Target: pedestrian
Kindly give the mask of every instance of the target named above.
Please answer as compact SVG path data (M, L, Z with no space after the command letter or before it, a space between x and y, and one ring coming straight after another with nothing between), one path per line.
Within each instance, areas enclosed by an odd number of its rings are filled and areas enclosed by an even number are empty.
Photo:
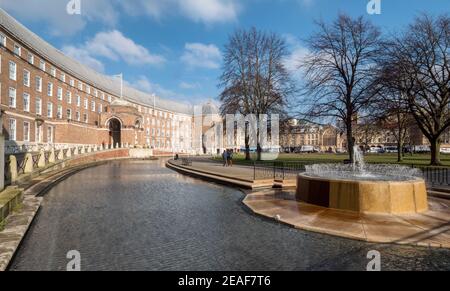
M233 157L233 150L230 150L228 154L228 164L231 168L233 165L233 159L232 161Z
M227 166L227 152L225 149L222 154L223 162L223 167Z

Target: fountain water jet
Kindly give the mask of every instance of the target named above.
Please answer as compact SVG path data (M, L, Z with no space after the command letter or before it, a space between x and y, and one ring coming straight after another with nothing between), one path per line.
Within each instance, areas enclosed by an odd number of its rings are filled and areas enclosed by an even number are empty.
M318 164L306 166L306 172L297 178L297 199L313 204L326 207L363 212L390 213L412 213L426 211L428 208L426 186L420 170L398 165L365 164L363 154L358 146L354 146L353 164Z

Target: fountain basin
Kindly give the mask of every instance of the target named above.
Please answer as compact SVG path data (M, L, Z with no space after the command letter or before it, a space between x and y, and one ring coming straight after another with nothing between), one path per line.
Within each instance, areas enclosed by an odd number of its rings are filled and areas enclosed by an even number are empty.
M402 214L423 212L428 210L427 194L425 182L422 178L411 177L400 181L352 179L347 179L319 177L313 175L307 174L300 174L297 178L297 185L296 198L301 201L312 204L330 208L348 210L363 213L381 213Z

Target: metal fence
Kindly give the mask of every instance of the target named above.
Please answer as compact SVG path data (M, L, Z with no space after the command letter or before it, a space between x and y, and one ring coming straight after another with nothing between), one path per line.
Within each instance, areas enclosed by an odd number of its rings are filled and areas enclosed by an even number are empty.
M266 161L256 162L236 161L235 164L254 168L253 169L253 173L254 179L289 179L294 178L299 174L305 172L305 166L314 163L310 162L286 161ZM450 186L450 167L437 167L421 166L409 165L412 167L420 169L424 178L429 185Z

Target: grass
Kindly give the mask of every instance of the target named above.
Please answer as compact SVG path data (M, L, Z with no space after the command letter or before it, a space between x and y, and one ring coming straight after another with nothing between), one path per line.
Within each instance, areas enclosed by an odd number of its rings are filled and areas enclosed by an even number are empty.
M306 154L296 154L280 153L276 161L295 161L309 163L338 163L348 159L348 154L330 154L326 153ZM402 163L399 163L404 165L427 166L430 164L430 154L414 154L412 155L406 154ZM365 161L369 163L374 163L397 164L397 154L365 154ZM450 155L441 154L441 161L444 166L450 166ZM235 154L232 158L239 163L246 163L244 154ZM217 157L216 159L221 159L221 157Z

